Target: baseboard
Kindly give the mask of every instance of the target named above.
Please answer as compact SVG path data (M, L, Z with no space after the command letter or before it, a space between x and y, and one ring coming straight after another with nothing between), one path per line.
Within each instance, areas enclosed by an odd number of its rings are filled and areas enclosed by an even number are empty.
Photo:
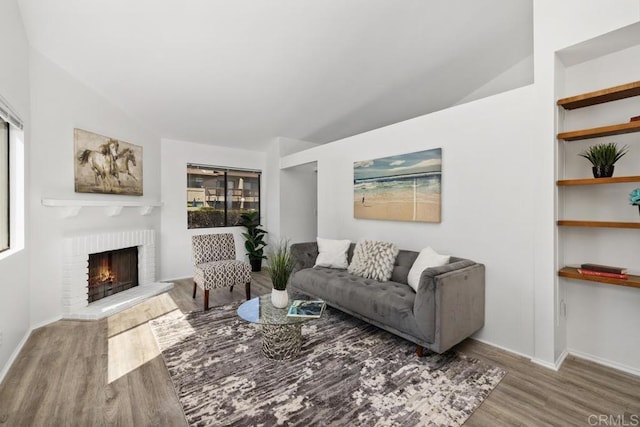
M33 329L29 329L12 353L7 362L0 372L0 383L3 382L6 375L13 364L17 358L20 352L26 343Z
M55 317L45 321L42 321L36 324L31 326L22 339L7 361L7 362L0 372L0 384L3 380L16 359L31 334L34 330L52 323L62 319L62 316L55 316Z
M34 330L48 325L52 323L57 321L62 320L62 315L59 315L45 321L41 321L31 326L29 333L33 332Z
M608 367L628 373L636 376L640 376L640 369L632 367L622 364L606 359L586 353L572 349L569 349L568 352L571 355L583 359Z
M495 347L499 349L518 356L531 360L531 356L511 349L496 344L491 342L473 337L469 338L490 346Z
M480 339L476 338L470 338L483 343L500 349L509 353L517 355L527 359L536 364L555 371L559 371L560 367L569 353L567 350L563 351L562 353L554 363L549 362L541 359L533 358L529 355L507 348L497 344Z
M191 279L194 277L190 276L185 276L187 277L166 278L161 279L158 281L163 282L174 282L180 280Z
M568 355L568 351L565 349L560 355L553 363L540 359L536 358L532 358L531 361L536 364L555 371L559 370L562 364Z

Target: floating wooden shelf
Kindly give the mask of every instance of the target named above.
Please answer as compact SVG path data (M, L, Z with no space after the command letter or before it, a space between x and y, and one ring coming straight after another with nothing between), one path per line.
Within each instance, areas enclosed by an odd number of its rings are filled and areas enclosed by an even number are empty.
M558 226L588 227L611 228L634 229L640 229L640 222L620 222L598 221L569 220L558 220L557 223Z
M640 182L640 176L625 176L623 177L601 178L572 179L566 180L558 180L557 183L558 186L566 186L589 185L606 184L621 183Z
M614 285L625 286L631 287L640 288L640 276L628 275L628 279L619 279L606 277L596 276L582 275L578 272L576 268L568 267L563 267L558 273L559 276L568 278L602 283Z
M557 101L557 105L569 110L590 106L640 95L640 81L630 83L578 95L561 99Z
M559 133L557 136L558 139L568 141L582 140L606 136L625 134L629 133L640 132L640 121L635 121L626 123L593 128Z

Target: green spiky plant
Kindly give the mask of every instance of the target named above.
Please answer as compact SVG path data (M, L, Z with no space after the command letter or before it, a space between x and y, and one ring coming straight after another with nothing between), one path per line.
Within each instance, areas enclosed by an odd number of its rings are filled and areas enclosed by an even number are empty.
M260 271L260 267L262 260L267 258L264 254L264 249L267 245L264 239L267 232L261 228L260 220L258 211L253 211L251 212L243 213L240 218L238 225L246 228L246 232L242 233L246 240L244 245L247 252L246 253L249 258L253 271Z
M287 241L282 241L272 247L272 249L269 253L267 266L267 270L271 279L274 289L279 290L285 290L290 276L295 265L295 261L292 256Z
M622 157L628 152L629 147L626 145L620 148L614 141L613 143L602 143L591 146L585 151L577 155L585 158L591 162L593 166L612 166Z

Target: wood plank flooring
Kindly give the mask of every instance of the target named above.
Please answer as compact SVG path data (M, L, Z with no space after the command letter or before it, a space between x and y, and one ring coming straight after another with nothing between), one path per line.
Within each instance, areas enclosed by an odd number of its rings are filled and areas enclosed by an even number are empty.
M147 321L174 310L189 311L202 309L202 292L199 288L196 300L191 298L192 284L190 280L177 281L173 290L101 321L59 321L34 331L0 387L0 426L186 426L185 420L166 368ZM558 373L534 364L526 359L473 340L467 340L455 348L460 352L508 369L508 374L467 422L467 426L588 426L599 415L625 416L629 426L633 416L640 421L640 378L573 357L567 359ZM226 289L211 291L210 304L214 306L244 299L244 287L230 291ZM265 274L254 274L252 296L269 293L270 283Z

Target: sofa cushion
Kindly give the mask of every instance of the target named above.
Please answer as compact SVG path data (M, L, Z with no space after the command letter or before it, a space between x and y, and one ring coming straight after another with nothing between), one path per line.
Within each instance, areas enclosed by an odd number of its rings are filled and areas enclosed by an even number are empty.
M418 253L414 251L400 250L396 259L391 279L389 280L396 282L406 284L409 282L407 280L409 272L417 257Z
M427 247L422 250L415 261L409 272L407 280L408 285L415 291L417 291L421 275L424 270L428 268L442 266L448 264L450 260L450 255L440 255L430 247Z
M369 319L382 325L387 325L395 329L420 338L428 342L432 342L434 338L434 322L429 322L418 328L413 311L416 294L405 284L390 281L382 282L350 274L345 270L331 269L318 267L311 269L304 269L297 272L291 277L291 285L293 289L298 290L313 297L325 300L328 304L365 319Z
M341 269L345 269L348 265L347 260L347 252L351 243L349 240L334 240L317 237L318 255L315 262L315 266Z
M349 273L366 278L382 281L387 281L391 278L396 258L398 254L399 250L393 243L376 241L363 240L358 243L355 248L352 261L348 269Z

